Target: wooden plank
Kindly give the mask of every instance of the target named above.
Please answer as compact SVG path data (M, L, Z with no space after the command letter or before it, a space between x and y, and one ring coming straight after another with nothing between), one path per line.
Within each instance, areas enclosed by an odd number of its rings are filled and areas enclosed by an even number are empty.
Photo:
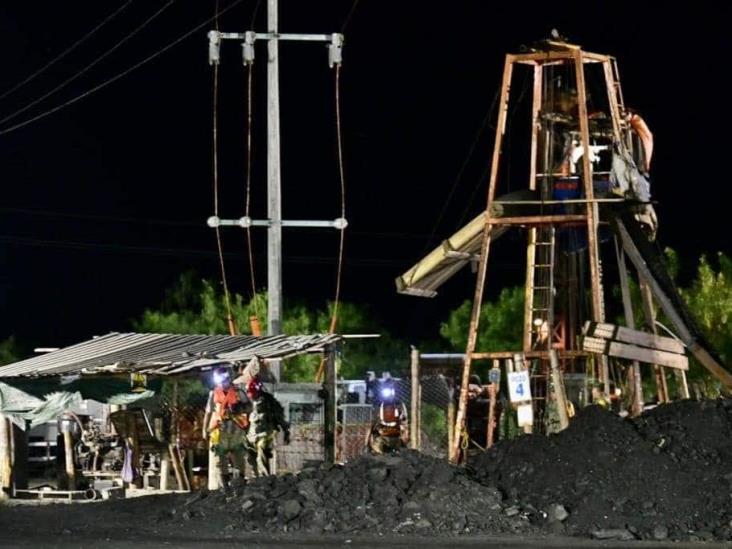
M588 330L587 335L624 342L661 351L665 351L678 354L685 354L686 350L683 344L670 337L659 336L654 334L637 330L631 328L604 323L591 323Z
M560 215L545 215L523 216L499 217L489 217L488 223L495 226L506 225L530 225L551 224L574 223L586 222L588 216L580 214L564 214Z
M582 341L582 349L586 351L608 356L612 356L654 364L684 370L688 370L688 358L683 355L645 348L629 344L589 336L585 336Z
M511 351L499 351L495 352L474 352L472 355L473 360L511 359L515 356L516 353ZM588 356L588 353L584 351L572 350L557 350L559 358L564 359L584 358ZM540 359L549 360L550 355L548 350L536 350L522 353L527 359Z

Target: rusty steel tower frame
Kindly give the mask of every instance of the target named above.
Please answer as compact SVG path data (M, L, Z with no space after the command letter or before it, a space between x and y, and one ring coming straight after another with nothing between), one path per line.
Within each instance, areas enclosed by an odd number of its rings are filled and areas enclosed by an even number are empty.
M592 65L601 67L607 95L609 128L613 142L632 147L632 132L624 117L625 111L616 62L613 57L584 51L578 46L558 41L546 41L543 51L506 55L499 101L495 140L493 150L481 248L462 375L455 433L462 433L465 427L469 380L474 360L510 359L517 350L502 352L481 352L476 350L480 315L485 286L492 232L500 228L517 226L528 229L525 302L522 351L526 360L550 361L554 328L552 283L541 288L535 284L537 272L542 268L554 271L553 242L555 228L582 226L586 230L591 316L590 321L601 322L605 321L604 298L598 234L600 202L619 201L623 199L596 200L593 187L593 167L589 153L581 155L580 174L582 199L572 200L576 213L552 211L552 206L567 202L551 200L546 194L546 183L558 176L540 155L542 146L547 148L541 137L542 127L541 114L544 101L543 93L550 68L565 67L575 74L571 85L576 91L576 114L579 142L584 151L590 151L591 141L585 67ZM510 202L495 200L500 173L514 69L517 65L527 66L533 73L533 92L531 106L531 134L529 180L525 188L534 191L542 191L540 205L549 208L550 213L537 215L494 215L495 206L510 206ZM607 391L609 387L609 370L606 355L595 355L600 379ZM557 349L559 359L574 359L590 356L586 351ZM459 460L461 436L454 436L449 451L449 458L454 464ZM537 342L535 326L547 323L549 334L545 344ZM640 372L636 362L634 386L640 384ZM544 306L538 308L541 290L545 292ZM546 251L551 241L551 251Z

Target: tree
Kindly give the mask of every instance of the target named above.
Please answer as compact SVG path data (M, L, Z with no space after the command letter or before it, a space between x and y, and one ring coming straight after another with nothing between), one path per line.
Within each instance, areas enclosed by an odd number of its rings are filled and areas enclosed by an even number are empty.
M481 308L478 338L479 347L481 351L500 351L513 349L518 350L522 348L523 319L524 311L524 291L522 287L504 288L495 302L484 302ZM454 348L466 348L472 306L472 302L467 300L449 314L448 320L440 325L440 335L448 340Z
M732 359L732 260L720 251L717 255L717 267L710 263L706 256L702 256L699 260L696 277L688 288L681 290L682 294L697 322L709 342L719 354L723 362L728 365ZM709 396L718 394L720 385L696 360L691 360L689 376L693 383L701 386L701 392Z
M22 354L14 336L11 336L0 342L0 365L10 364L21 359Z

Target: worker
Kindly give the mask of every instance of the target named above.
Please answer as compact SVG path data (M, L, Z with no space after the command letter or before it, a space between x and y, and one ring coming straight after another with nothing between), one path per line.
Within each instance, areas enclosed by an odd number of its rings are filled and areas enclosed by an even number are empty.
M486 395L486 388L482 385L480 377L474 374L469 377L468 392L468 399L473 400Z
M642 163L642 168L647 175L650 171L650 165L654 147L653 135L646 123L637 112L629 109L624 118L626 122L632 129L639 138L643 152Z
M605 409L610 409L610 402L602 389L602 385L598 382L595 383L593 383L591 391L592 400L591 404L597 405Z
M226 489L230 486L229 463L238 470L241 477L245 476L245 464L244 453L247 445L246 436L246 430L248 426L248 415L250 404L246 394L240 385L233 384L231 378L231 370L227 367L217 367L213 373L213 388L209 393L208 401L206 406L203 424L203 437L209 441L210 448L219 458L219 465L221 472L222 487Z
M271 394L266 391L259 377L255 376L248 383L246 387L246 394L252 404L247 435L247 450L249 462L253 469L256 476L267 476L271 474L270 461L272 457L275 439L278 431L282 431L284 436L284 444L290 444L290 426L285 417L284 409L278 400Z
M396 452L405 447L409 441L408 420L406 406L397 396L395 384L390 378L380 384L377 404L378 412L372 424L367 441L369 450L375 454L379 454Z

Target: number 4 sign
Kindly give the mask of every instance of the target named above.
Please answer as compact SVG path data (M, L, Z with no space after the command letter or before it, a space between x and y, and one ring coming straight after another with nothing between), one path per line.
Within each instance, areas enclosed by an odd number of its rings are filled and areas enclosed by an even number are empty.
M529 374L528 370L523 370L523 371L508 373L509 397L512 403L531 401Z

